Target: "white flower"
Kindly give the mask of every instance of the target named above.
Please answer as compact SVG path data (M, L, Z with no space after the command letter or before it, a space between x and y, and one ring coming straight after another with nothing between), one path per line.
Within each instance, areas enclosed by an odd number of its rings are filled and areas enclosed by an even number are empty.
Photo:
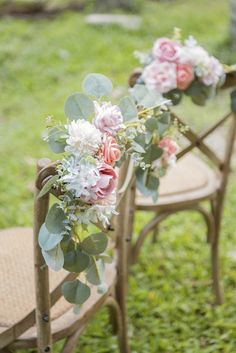
M200 46L197 45L193 46L183 46L180 50L179 56L179 60L181 64L189 64L195 67L204 65L209 59L209 56L207 52L207 51Z
M92 163L85 160L82 160L75 157L71 157L62 161L60 176L60 180L64 185L65 189L72 192L76 198L80 198L88 203L96 198L96 186L99 179L100 181L100 176L98 166L96 163Z
M200 68L199 75L201 79L205 85L209 86L211 85L216 86L220 80L224 77L224 70L223 66L219 61L219 60L212 56L204 63L204 65Z
M88 208L83 212L80 212L77 217L78 222L82 224L88 224L92 222L93 223L101 222L105 228L109 223L109 220L113 214L117 214L116 210L114 205L93 205L92 207Z
M92 124L85 120L81 119L82 120L73 121L68 125L66 127L68 131L69 136L66 141L68 145L65 149L65 151L73 153L80 156L87 155L94 155L98 150L102 141L102 137L100 131Z

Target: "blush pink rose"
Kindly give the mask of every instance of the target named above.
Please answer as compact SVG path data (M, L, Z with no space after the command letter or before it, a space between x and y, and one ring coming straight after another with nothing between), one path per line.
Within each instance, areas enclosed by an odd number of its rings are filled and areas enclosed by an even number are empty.
M104 161L104 162L108 164L112 165L116 164L114 163L119 160L121 156L121 152L119 147L114 137L110 135L105 135L104 137L102 150Z
M193 81L194 77L194 71L192 66L187 64L177 64L177 88L179 88L181 90L185 90L190 84Z
M102 103L102 105L100 105L96 102L94 102L95 108L95 117L93 121L93 122L97 129L99 129L101 132L106 133L113 135L123 127L123 117L121 112L118 106L114 105L113 105L109 102Z
M154 43L153 50L153 54L154 58L162 62L168 61L169 62L177 62L179 53L180 45L176 42L167 38L160 38Z
M154 89L161 93L165 93L170 91L176 88L177 84L176 79L176 64L167 62L163 63L157 61L153 61L150 65L146 66L143 72L142 76L145 83L150 89Z
M95 193L98 200L104 199L108 197L114 190L116 186L116 183L117 175L114 169L109 165L105 163L103 163L101 167L99 169L100 178L96 184L95 187L96 191Z
M177 153L179 151L179 147L177 143L173 140L170 138L166 137L161 140L160 139L159 145L164 151L168 156L170 156Z

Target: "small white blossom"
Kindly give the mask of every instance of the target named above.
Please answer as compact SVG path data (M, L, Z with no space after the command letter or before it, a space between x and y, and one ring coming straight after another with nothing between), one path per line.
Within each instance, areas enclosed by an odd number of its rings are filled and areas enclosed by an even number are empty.
M69 136L66 141L68 145L65 149L68 152L74 153L76 155L94 155L98 150L100 146L102 140L102 136L100 131L92 124L85 120L81 119L82 120L73 121L68 125L66 127L68 131Z

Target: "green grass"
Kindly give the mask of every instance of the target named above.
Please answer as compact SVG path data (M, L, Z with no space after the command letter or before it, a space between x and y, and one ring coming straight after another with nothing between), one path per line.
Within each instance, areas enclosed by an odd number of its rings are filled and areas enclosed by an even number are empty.
M229 16L228 1L216 0L178 0L174 2L158 3L146 1L143 10L143 24L138 32L125 31L115 26L109 27L90 27L85 24L83 14L67 13L52 20L28 21L4 17L0 21L0 143L0 224L2 228L13 226L31 226L32 208L32 194L29 187L33 182L36 158L50 155L40 136L44 128L45 117L52 114L56 120L63 120L63 105L67 96L73 92L80 90L81 81L88 72L101 72L111 77L116 87L114 100L127 89L127 78L131 70L139 64L133 56L133 50L147 50L157 36L170 34L174 26L182 27L185 34L193 33L205 47L222 58L227 57L232 63L236 58L236 54L228 50L225 44L227 40ZM226 302L222 307L213 308L211 304L213 300L209 283L209 250L205 242L205 229L199 216L186 213L171 218L163 223L159 244L155 248L147 241L138 264L132 270L128 308L132 353L236 353L236 259L229 255L236 249L235 231L236 179L232 176L226 203L222 235L222 268L226 298ZM110 353L118 351L116 339L111 337L106 311L102 310L90 325L78 344L77 352L90 353ZM226 92L210 103L206 109L196 108L186 99L184 103L178 110L184 113L198 128L206 125L227 108L229 101ZM139 214L135 231L139 230L147 216Z

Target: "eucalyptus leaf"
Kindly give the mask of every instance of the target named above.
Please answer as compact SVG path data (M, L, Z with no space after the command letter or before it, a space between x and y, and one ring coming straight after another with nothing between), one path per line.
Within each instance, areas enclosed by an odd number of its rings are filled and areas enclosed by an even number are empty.
M65 231L65 225L64 221L66 220L66 217L63 211L59 206L59 204L55 203L50 209L46 217L45 223L46 227L50 233L57 234L59 234Z
M158 120L157 122L158 128L158 132L161 137L164 133L165 133L168 128L169 128L171 119L170 114L169 112L164 112Z
M63 266L64 262L64 256L60 246L60 244L59 243L56 247L51 250L47 251L46 251L42 249L42 254L44 258L46 263L52 270L57 271L61 270Z
M152 162L159 158L160 158L163 153L163 149L162 149L156 145L150 145L146 151L145 155L144 156L144 160L146 164L152 164Z
M105 76L101 74L96 73L92 73L87 76L84 80L82 86L83 86L83 90L88 94L95 97L100 98L103 96L107 96L108 95L112 92L113 88L112 81L111 83L110 79Z
M232 112L236 112L236 90L235 90L231 92L231 108Z
M91 258L91 262L89 267L86 273L86 278L91 284L96 285L100 285L103 281L103 279L104 275L100 272L103 271L104 271L104 266L103 268L100 266L101 260L95 261L94 258Z
M155 202L158 194L159 180L157 177L153 176L149 170L142 170L141 168L137 168L136 171L136 185L139 191L144 195L148 197L152 197Z
M51 234L47 229L44 222L44 224L41 227L39 233L38 241L41 248L46 251L49 251L56 247L61 241L63 239L63 235L61 234Z
M150 90L144 85L137 84L131 89L131 93L138 105L143 107L146 108L153 108L158 107L168 102L168 100L164 98L161 94L156 91L152 90Z
M141 153L145 153L145 149L139 144L135 141L132 142L132 147L135 152Z
M64 152L66 144L66 141L67 137L65 128L61 126L56 126L54 127L49 129L48 132L47 138L47 142L50 148L53 152L57 154L62 153Z
M108 290L108 285L105 283L103 283L99 285L98 284L97 291L99 294L105 294Z
M138 111L134 102L132 98L128 96L127 97L123 97L120 101L118 105L121 111L124 121L128 121L137 118L138 114Z
M162 95L166 98L170 100L171 100L171 101L173 105L177 105L181 102L183 94L180 90L176 89L173 90Z
M80 281L81 280L76 279L75 281L69 281L65 282L62 286L62 293L66 300L69 302L73 304L82 305L89 297L91 293L91 291L89 287L85 284Z
M40 198L47 194L51 189L58 179L60 177L57 175L53 175L55 176L50 177L41 190L38 196L38 198Z
M75 249L71 251L66 253L64 257L64 269L68 270L66 271L72 272L79 273L83 271L89 266L90 262L90 257L86 254L82 252L82 251L78 249Z
M86 119L88 119L94 112L94 104L92 100L84 94L82 93L74 93L74 94L67 98L64 108L66 116L71 120Z
M84 239L81 245L83 250L88 254L91 255L98 255L104 252L107 246L108 240L107 236L103 233L102 232L100 233L93 234Z

